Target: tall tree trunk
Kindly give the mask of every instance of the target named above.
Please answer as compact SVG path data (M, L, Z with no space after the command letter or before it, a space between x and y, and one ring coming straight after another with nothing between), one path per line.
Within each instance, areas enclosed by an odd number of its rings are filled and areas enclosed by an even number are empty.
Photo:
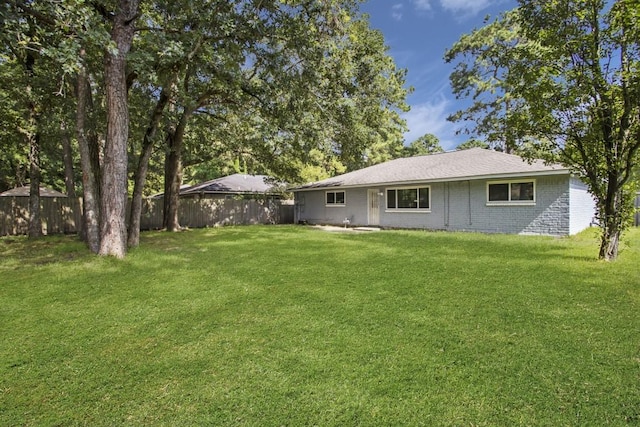
M150 123L146 129L136 171L134 189L130 214L128 238L128 246L134 247L139 245L140 227L140 223L142 207L142 195L147 176L149 160L153 150L153 143L165 106L168 104L169 98L167 90L163 89L154 109L151 115Z
M127 244L126 214L127 194L127 149L129 121L126 70L126 56L130 50L134 34L134 24L138 8L138 0L119 0L118 5L118 10L113 20L113 26L111 36L117 48L117 53L107 52L105 60L105 77L107 116L107 135L104 153L104 159L101 192L101 237L99 254L104 255L111 255L122 259L126 254Z
M601 242L599 256L600 259L608 261L611 261L616 259L618 255L618 250L620 237L621 233L620 230L614 230L605 227L602 231Z
M87 109L89 104L90 94L90 90L86 68L82 66L78 74L76 91L77 101L76 129L79 148L82 174L83 194L83 221L81 234L84 238L90 250L94 253L98 253L100 246L99 221L100 216L99 205L99 196L98 177L92 161L92 150L86 132ZM83 51L80 56L85 56Z
M41 176L40 163L40 137L38 127L38 115L36 102L34 98L32 83L34 76L35 57L32 52L28 52L25 59L25 71L29 82L26 88L26 93L28 105L28 112L26 136L29 147L29 169L30 183L29 206L29 215L28 238L37 238L42 236L42 224L40 212L40 180Z
M623 189L617 186L617 176L610 176L609 178L607 195L602 206L599 207L600 211L604 213L600 215L601 227L601 242L599 254L599 258L603 260L609 261L617 259L620 238L625 225L624 222L624 204L627 203Z
M165 185L163 226L169 231L179 231L181 228L179 222L178 210L179 208L179 197L182 175L182 164L181 164L184 135L188 121L194 111L189 110L185 110L181 116L178 125L173 129L168 132L167 137L168 152L165 162Z
M29 156L30 170L30 183L29 206L29 217L28 238L37 238L42 236L42 224L40 212L40 156L39 135L36 130L29 138L30 152ZM35 117L33 117L32 123L35 124Z
M75 199L76 195L75 188L74 167L73 162L73 152L71 142L71 137L68 130L66 121L62 120L60 127L63 149L64 172L65 178L65 186L67 197Z

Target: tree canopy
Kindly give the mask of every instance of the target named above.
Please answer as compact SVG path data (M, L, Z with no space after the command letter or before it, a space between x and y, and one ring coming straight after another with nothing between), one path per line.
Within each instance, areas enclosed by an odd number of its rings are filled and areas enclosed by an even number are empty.
M472 97L472 106L452 116L452 120L475 120L478 124L470 131L485 136L493 144L499 143L528 157L539 157L566 165L587 184L597 204L597 219L602 230L599 257L605 259L616 259L620 235L629 224L633 210L632 204L638 184L637 167L639 159L640 135L640 8L635 0L619 0L612 2L593 0L578 2L567 0L520 0L518 8L504 14L484 27L464 36L446 53L445 60L457 63L451 79L454 92L460 97Z
M431 134L425 134L409 144L409 145L404 147L403 152L404 157L409 157L414 156L431 154L435 153L439 153L444 151L440 145L439 140L435 135Z
M133 196L128 242L137 245L136 217L142 195L164 190L166 228L179 229L177 221L178 188L184 176L209 178L237 166L293 183L315 174L332 174L391 158L400 150L405 125L399 114L406 109L405 70L398 70L386 47L381 33L369 27L368 17L360 13L358 0L302 0L134 1L96 2L11 0L0 6L2 53L0 72L11 85L0 87L0 99L13 100L3 104L0 122L9 124L30 117L42 124L59 121L29 113L29 103L18 103L11 91L48 94L46 105L65 117L65 132L75 144L71 156L81 175L85 207L86 235L91 250L120 257L126 253L127 229L124 215L127 196ZM13 130L20 126L2 126L2 144L10 161L1 168L3 186L36 178L28 173L29 141ZM35 56L43 78L26 81L20 67L27 55ZM39 159L45 179L54 165L48 155ZM46 128L51 140L62 140L62 129Z

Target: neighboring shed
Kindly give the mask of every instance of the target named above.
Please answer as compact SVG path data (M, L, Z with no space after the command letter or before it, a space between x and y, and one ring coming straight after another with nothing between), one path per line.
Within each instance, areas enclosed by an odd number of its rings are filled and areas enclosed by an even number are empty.
M76 225L81 223L80 199L67 197L64 193L40 186L40 216L42 223L42 230L44 234L65 233L75 232L77 229ZM12 235L27 234L28 230L30 214L29 210L30 186L23 186L0 193L0 235Z
M293 189L296 206L296 221L320 224L375 226L395 228L418 228L440 230L455 230L525 234L565 235L574 234L590 226L595 215L595 204L585 185L566 168L559 165L548 165L541 161L528 162L518 156L476 148L467 150L397 159Z
M217 198L239 198L252 199L259 198L282 199L282 194L272 182L270 182L270 178L264 175L233 174L229 176L219 178L184 188L180 190L180 197Z
M0 193L0 197L30 197L30 186L22 186ZM46 197L63 198L68 196L63 193L57 191L40 185L40 197Z

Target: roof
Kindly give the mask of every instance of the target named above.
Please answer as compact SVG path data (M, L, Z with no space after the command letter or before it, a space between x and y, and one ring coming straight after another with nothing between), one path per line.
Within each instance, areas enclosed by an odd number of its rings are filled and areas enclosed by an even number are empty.
M268 176L262 175L234 174L229 176L219 178L188 187L180 192L181 195L205 193L231 193L236 194L259 193L268 193L272 192L273 184L267 183Z
M30 197L30 186L22 186L0 193L0 197ZM40 197L67 197L67 195L52 189L40 186Z
M509 178L513 177L558 174L569 174L569 170L561 165L553 164L547 164L539 159L529 162L518 156L481 148L471 149L397 159L320 181L307 184L297 187L293 191L301 191L319 188L344 187L354 187L374 185L452 181L490 178Z

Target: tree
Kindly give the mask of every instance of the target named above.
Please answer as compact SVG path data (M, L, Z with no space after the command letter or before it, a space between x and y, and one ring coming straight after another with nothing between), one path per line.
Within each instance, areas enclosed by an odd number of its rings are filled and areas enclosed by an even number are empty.
M502 134L506 141L510 134L524 155L562 163L586 183L596 202L598 220L601 230L599 257L608 261L617 258L620 235L629 224L633 209L632 204L638 182L634 169L639 162L640 134L640 12L634 0L618 0L611 4L598 0L575 2L567 0L521 0L518 8L496 21L495 27L501 29L491 41L479 29L466 37L466 46L450 58L465 54L472 63L458 83L470 93L510 101L508 114L496 114L501 103L484 102L495 121L483 133ZM492 75L498 73L502 83L497 92ZM489 57L493 73L485 73L489 68L484 65Z
M127 244L126 212L127 198L127 172L128 160L127 156L129 121L129 115L127 75L127 55L132 45L136 20L138 16L138 0L119 0L114 14L109 18L112 22L111 39L117 49L105 52L105 85L107 112L107 130L101 186L100 212L101 216L100 255L111 255L121 258L126 254Z
M460 144L456 147L456 150L463 150L473 148L479 148L488 149L490 148L489 144L481 140L472 138Z
M461 37L445 54L445 62L452 62L461 57L450 76L452 91L458 99L471 97L473 102L470 106L451 115L447 119L453 122L463 122L468 126L459 131L468 134L483 135L490 147L509 153L517 149L519 141L512 122L513 118L511 113L522 107L519 100L514 96L507 77L508 65L517 51L514 47L520 43L518 16L515 10L502 14L500 18L492 22L487 21L485 26Z
M159 19L183 36L196 29L190 37L171 39L183 56L176 59L177 80L161 89L172 94L172 110L165 113L164 135L166 142L164 223L168 230L179 230L177 210L184 155L193 150L189 134L194 133L193 122L200 116L209 117L211 151L221 155L233 153L245 162L261 165L264 172L290 182L299 181L301 166L312 160L309 154L315 149L354 168L371 159L384 157L385 146L400 140L402 122L394 108L404 109L404 71L396 70L393 62L386 52L381 34L370 29L366 20L358 17L351 1L342 0L322 3L304 0L285 5L278 2L244 2L241 7L218 8L213 15L207 3L190 5L200 13L179 19L181 11L159 11ZM228 27L243 29L229 34L220 31ZM202 119L194 123L208 123Z
M86 3L69 0L54 2L39 2L15 0L3 4L0 10L5 28L2 39L5 47L17 42L17 46L23 46L24 36L32 32L38 35L36 42L27 49L40 60L47 59L57 66L50 66L49 82L60 84L60 96L64 96L62 88L66 87L66 79L78 72L76 88L89 88L89 64L84 55L85 49L89 52L86 56L95 59L97 52L106 52L102 57L106 60L98 66L105 70L106 83L101 84L107 95L106 105L109 119L105 124L109 133L105 147L105 173L95 173L95 161L82 162L83 178L89 175L100 176L109 188L100 200L92 186L83 186L85 206L85 214L96 220L102 220L99 236L88 233L90 248L103 254L123 256L125 247L114 242L124 227L124 216L121 221L116 217L125 210L121 207L126 205L126 135L128 126L126 110L121 108L123 98L126 109L126 79L121 78L126 70L123 64L127 50L126 39L132 32L135 15L126 15L136 8L135 2L122 1L111 12L100 2ZM87 139L80 125L84 126L86 114L85 108L79 108L77 125L81 156ZM100 215L97 208L99 204L109 207L105 215ZM91 200L96 200L96 209L90 204ZM88 151L97 151L89 143ZM101 157L91 154L92 159ZM89 164L93 170L85 169ZM85 90L85 95L92 92Z
M403 153L403 157L409 157L444 152L443 148L439 145L439 139L435 135L431 134L425 134L414 141L407 146L404 147Z
M384 159L397 151L404 124L398 112L405 109L404 70L398 70L387 53L381 33L371 29L365 16L358 14L358 0L316 0L152 1L124 0L101 2L11 0L0 5L0 18L4 25L0 38L4 48L25 39L25 23L32 23L40 43L28 50L49 61L64 103L52 101L58 111L70 111L69 102L76 106L75 125L79 156L66 150L67 189L72 189L73 166L68 160L79 157L82 175L86 238L92 252L119 257L126 255L125 205L129 186L127 172L135 169L128 243L137 245L142 197L149 168L155 175L164 159L167 229L179 229L176 212L183 167L197 166L199 162L217 162L222 170L236 160L245 168L296 183L309 164L321 164L329 173ZM8 165L0 165L0 170L17 178L3 181L24 181L29 150L11 130L0 129L2 133L11 134ZM9 101L10 111L3 111L0 120L10 128L29 111ZM47 128L53 140L69 140L66 114L49 122L66 124ZM12 100L12 91L0 89L0 100ZM20 69L17 61L13 70L1 67L2 76ZM33 89L43 90L42 82L33 80ZM41 162L46 177L49 163Z
M24 74L15 60L11 60L3 57L0 64L0 106L0 139L1 143L0 158L0 191L5 191L12 188L25 185L27 180L26 165L28 165L28 150L24 143L24 138L15 131L21 128L22 116L19 104L21 89L18 83Z
M43 88L41 71L44 67L40 67L40 41L45 35L43 30L31 16L19 17L20 8L12 4L3 4L1 11L8 30L2 37L4 43L2 47L5 53L2 65L11 68L14 64L19 66L23 74L21 79L18 74L14 74L13 84L17 84L21 88L16 94L17 102L14 106L18 111L18 131L24 138L24 144L28 149L28 170L30 185L29 204L29 219L28 234L29 238L36 238L42 236L42 225L40 213L41 152L41 137L42 127L40 122L43 108ZM18 37L11 37L14 33Z

